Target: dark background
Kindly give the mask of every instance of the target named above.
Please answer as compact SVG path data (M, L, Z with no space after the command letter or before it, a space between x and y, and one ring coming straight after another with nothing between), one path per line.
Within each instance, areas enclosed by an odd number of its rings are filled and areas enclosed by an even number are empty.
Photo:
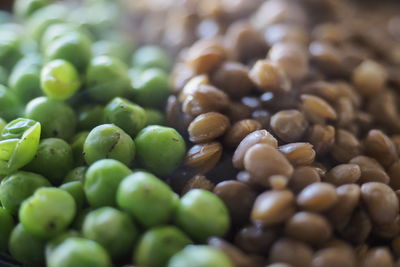
M0 10L10 10L13 2L13 0L0 0Z

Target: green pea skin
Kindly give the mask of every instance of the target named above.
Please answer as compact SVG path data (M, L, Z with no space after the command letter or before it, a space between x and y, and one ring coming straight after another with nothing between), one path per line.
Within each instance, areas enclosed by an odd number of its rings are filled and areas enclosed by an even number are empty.
M104 124L104 107L100 105L86 105L82 107L78 113L78 127L80 130L84 130L89 131L91 130L98 125L103 124Z
M140 164L151 172L161 176L170 174L180 165L186 151L186 146L182 137L175 129L162 126L148 126L139 132L135 139L135 142L137 150L137 158Z
M61 22L59 23L55 23L48 26L44 32L41 38L40 44L41 46L41 51L45 52L48 46L54 41L58 39L63 36L72 32L75 32L83 34L89 37L89 33L85 31L85 29L81 26L73 23L65 22Z
M164 125L165 123L165 118L162 112L159 111L155 109L145 109L147 120L147 125L145 126L154 125Z
M46 241L33 235L27 231L25 227L20 223L12 230L9 242L9 251L12 257L16 260L24 264L35 266L43 266L44 260L44 252Z
M209 246L201 245L190 245L172 257L167 266L168 267L217 267L234 267L234 265L228 257L221 251L215 248Z
M116 160L110 159L103 159L98 161L97 161L90 166L87 171L85 177L84 189L89 203L92 207L112 206L116 206L116 194L118 187L120 183L124 178L132 173L132 171L122 163Z
M105 248L113 259L119 259L127 255L132 251L138 232L130 217L125 213L111 207L103 207L88 213L84 221L82 230L83 236L98 243Z
M115 97L121 96L128 92L131 88L131 84L128 72L128 67L120 59L108 56L99 56L92 59L88 67L86 74L86 85L89 96L94 100L100 102L107 102L111 100Z
M164 70L168 70L170 65L170 59L168 55L160 48L156 46L144 46L139 48L135 51L135 52L132 57L132 62L135 67L139 67L144 69L151 68L159 68Z
M108 123L112 123L116 125L122 129L132 137L135 137L139 131L145 127L147 120L146 113L144 109L137 105L124 98L117 97L110 101L105 108L105 118Z
M120 128L112 124L104 124L96 127L90 132L85 141L84 146L84 156L87 163L91 164L100 159L109 158L117 160L123 163L129 167L135 156L135 144L131 137L127 134Z
M11 31L13 30L6 29L2 29L0 32L0 61L2 66L9 70L14 66L21 57L22 56L21 51L21 42L20 37L18 33Z
M84 131L86 132L81 132L75 135L72 140L71 142L71 146L73 153L74 162L75 166L84 165L85 165L86 162L85 161L83 151L84 143L89 133L88 131Z
M57 59L49 62L44 66L41 72L41 79L40 77L42 91L50 98L64 100L70 97L77 92L81 85L80 79L77 71L73 65L67 61L61 59Z
M63 183L66 183L74 181L80 181L83 183L84 183L85 175L88 168L85 166L79 166L69 171L64 180L63 179Z
M134 258L133 262L139 266L156 267L164 267L172 256L181 250L186 246L193 242L180 230L174 226L159 226L151 229L144 233L137 245L134 254Z
M75 132L77 121L76 115L72 108L63 102L58 100L52 99L45 97L39 97L30 101L27 105L25 109L25 117L35 120L41 123L42 127L42 137L44 138L55 137L60 138L65 140L69 140Z
M53 238L46 243L45 252L46 259L50 258L49 257L55 249L67 239L71 237L79 237L81 236L79 232L75 230L69 230L67 231L62 233Z
M51 3L50 2L49 0L16 0L14 3L13 10L14 14L18 16L23 18L28 17L36 11L41 8Z
M5 126L7 124L5 120L1 118L0 119L0 133Z
M19 211L19 217L20 221L27 231L33 235L42 238L49 239L59 234L69 226L75 216L76 210L76 205L73 197L68 193L61 189L55 188L38 188L34 194L23 202Z
M110 267L112 266L110 257L104 249L104 248L94 241L78 237L72 237L68 238L54 249L47 259L47 263L48 267Z
M8 121L12 120L17 118L21 112L22 107L20 102L14 91L12 91L0 84L0 117L1 117Z
M0 66L0 84L7 84L8 78L9 73L8 73L7 69L2 66Z
M58 138L48 138L42 140L39 145L35 158L26 166L26 169L36 173L42 174L44 176L49 179L52 184L57 185L61 183L64 178L66 174L73 166L73 157L72 150L69 144L63 140Z
M174 217L176 225L177 225L196 241L205 242L209 237L214 236L221 237L229 230L230 220L228 211L224 203L217 196L210 192L202 189L192 189L182 197L179 203Z
M12 214L17 214L19 208L22 202L33 194L35 190L41 187L50 187L51 185L48 180L41 175L29 172L19 171L5 177L0 184L0 197L1 205Z
M14 227L14 221L11 214L4 208L0 206L0 252L5 252L8 248L8 244L10 236L11 233Z
M169 186L150 173L138 171L126 177L120 184L117 191L117 203L119 207L127 212L143 225L147 227L151 227L164 224L168 222L175 208L176 198L176 194L171 190Z
M85 193L83 187L83 183L80 181L73 181L66 183L62 184L59 188L66 191L67 192L74 198L76 206L77 211L81 210L86 204L86 198Z

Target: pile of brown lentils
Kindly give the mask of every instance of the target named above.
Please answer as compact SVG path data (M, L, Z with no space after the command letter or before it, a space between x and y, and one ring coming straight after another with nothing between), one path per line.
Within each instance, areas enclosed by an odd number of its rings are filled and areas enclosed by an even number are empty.
M225 239L211 238L208 243L225 251L239 267L295 267L400 266L400 219L399 208L400 186L400 56L400 24L399 7L392 3L378 7L360 6L348 1L308 1L267 0L247 19L242 18L230 24L222 34L219 30L214 36L201 39L180 52L173 74L174 95L170 96L167 106L167 116L170 125L178 129L191 143L183 168L170 177L170 182L176 191L183 193L193 188L202 188L212 191L225 202L231 215L232 227Z

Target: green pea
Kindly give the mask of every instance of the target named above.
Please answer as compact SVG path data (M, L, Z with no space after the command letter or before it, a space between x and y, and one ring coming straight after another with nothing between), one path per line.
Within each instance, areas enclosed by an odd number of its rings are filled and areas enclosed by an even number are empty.
M200 189L192 189L182 197L176 211L175 222L177 225L197 241L205 242L210 236L222 236L229 230L230 222L228 210L222 200L212 193L206 190Z
M6 68L0 65L0 84L7 84L8 78L9 73L8 72Z
M73 152L73 155L75 166L84 165L86 163L84 158L83 149L84 143L89 133L88 131L84 131L79 133L74 136L71 143L71 147Z
M87 168L86 166L80 166L78 167L77 167L68 172L68 173L63 181L63 183L66 183L74 181L81 181L83 184Z
M0 185L0 197L1 205L6 209L13 214L17 214L19 208L22 202L33 194L35 190L41 187L50 187L51 185L47 179L42 176L38 174L23 171L19 171L5 177L2 181Z
M27 105L25 109L25 115L26 117L37 121L41 123L42 127L42 138L57 137L66 140L72 137L75 131L77 123L77 119L75 113L70 106L61 101L44 97L39 97L30 101Z
M180 230L174 226L159 226L151 229L144 233L135 249L134 256L134 263L139 266L156 267L164 267L172 256L181 250L186 246L192 243L190 239Z
M41 39L41 50L45 52L48 46L54 41L63 36L72 32L76 32L88 35L88 34L83 28L71 23L62 22L60 23L55 23L48 26L44 32Z
M18 98L24 103L26 103L32 99L41 95L40 84L40 71L42 62L41 61L41 56L34 54L26 56L19 61L13 69L10 76L9 81L10 90L14 91Z
M27 119L16 119L7 124L2 130L1 135L0 148L0 175L6 175L15 171L29 163L34 157L38 149L41 131L41 127L40 123Z
M110 257L104 249L104 248L94 241L78 237L70 237L65 240L54 249L47 259L47 267L52 267L111 267L112 266Z
M125 213L111 207L103 207L88 213L84 221L82 230L83 236L94 241L103 246L114 259L118 259L129 254L133 249L134 243L136 239L138 232L130 217Z
M103 159L98 161L97 161L90 166L86 173L84 187L85 191L89 204L93 207L112 206L116 206L116 193L119 185L122 180L127 176L133 172L122 163L116 160L110 159Z
M107 102L111 100L115 97L123 95L131 89L131 85L127 66L119 59L108 56L99 56L94 58L93 58L89 65L86 75L86 80L87 84L88 92L91 98L97 101L102 102Z
M175 129L162 126L148 126L140 131L135 140L137 151L137 157L141 165L150 171L158 175L167 175L171 173L180 165L186 151L186 146L182 137Z
M82 209L85 206L86 202L86 198L85 193L83 187L83 183L80 181L74 181L66 183L65 183L60 186L59 188L66 191L67 192L74 198L76 206L76 208L78 211Z
M69 230L67 231L62 233L58 235L46 243L45 252L46 259L48 259L54 250L67 239L71 237L80 237L80 233L78 231L74 230Z
M36 11L45 6L51 3L50 2L49 0L16 0L14 3L13 11L17 16L22 17L28 17Z
M165 123L165 118L162 112L159 111L155 109L145 109L147 120L147 125L145 126L154 125L164 125Z
M56 185L60 184L68 171L72 169L73 163L73 156L71 146L63 140L58 138L48 138L42 140L39 145L36 156L25 168L29 170L41 174L47 178L52 184Z
M18 98L14 92L10 90L9 90L4 86L0 84L0 117L4 118L6 120L12 120L18 117L21 112L21 104Z
M144 109L137 105L124 98L117 97L110 101L105 108L105 118L107 122L112 123L118 126L131 136L133 137L136 136L139 131L145 127L147 120L146 113Z
M8 245L10 237L10 235L14 227L14 221L11 214L4 208L0 206L0 252L4 252L8 249Z
M125 61L129 56L130 51L129 50L126 45L122 44L121 42L117 42L108 40L102 40L95 42L92 46L92 50L93 56L108 56L120 59L120 60Z
M171 93L168 76L162 69L150 68L152 69L147 69L141 72L137 80L133 82L134 85L133 90L134 98L135 102L142 106L149 107L158 108L162 108L165 104L168 97Z
M156 46L144 46L136 50L132 57L132 62L135 67L140 67L145 69L148 68L159 68L164 70L168 70L170 65L170 60L168 55L160 48Z
M41 72L41 77L40 79L42 91L50 98L58 99L62 100L66 99L70 97L80 88L81 84L79 76L77 71L73 65L67 61L61 59L57 59L49 62L44 66Z
M109 158L118 160L128 166L132 163L135 155L135 144L131 137L127 134L120 128L112 124L104 124L96 127L91 131L85 141L84 146L84 156L87 163L90 164L100 159Z
M6 125L7 124L6 121L1 118L0 119L0 134L1 132Z
M68 193L61 189L55 188L38 188L34 194L23 202L19 211L19 217L20 221L29 233L42 238L50 238L59 234L69 226L75 216L76 210L76 205L73 197Z
M144 172L135 172L124 179L120 184L117 191L117 202L118 206L133 216L138 222L147 227L151 227L167 223L174 211L176 198L176 194L171 190L169 186L150 173Z
M215 248L209 246L201 245L190 245L172 257L167 266L170 267L223 267L233 267L235 266L229 258L221 251Z
M12 257L16 260L24 264L35 266L36 265L43 266L44 260L44 252L46 241L33 235L27 231L25 227L20 223L12 230L9 242L9 251Z
M2 66L9 70L14 66L21 57L22 56L20 48L21 48L21 39L18 33L14 32L8 29L4 29L0 31L0 61Z
M100 105L84 105L80 110L78 114L78 128L82 130L86 130L90 131L91 130L98 125L103 124L104 122L104 107Z

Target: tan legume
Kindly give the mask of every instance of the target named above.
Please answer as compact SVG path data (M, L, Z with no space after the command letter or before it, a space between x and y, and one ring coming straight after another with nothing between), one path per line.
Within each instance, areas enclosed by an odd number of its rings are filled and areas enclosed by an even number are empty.
M230 125L229 119L226 116L216 112L209 112L200 115L195 118L190 124L188 128L189 140L195 143L200 143L207 142L211 141L216 138L223 135Z
M331 154L335 160L341 163L346 163L353 158L361 154L361 145L359 141L353 134L348 131L341 129L339 129L336 133L335 140L335 144L331 150Z
M336 166L330 170L329 171L324 178L324 182L327 182L332 184L338 186L345 184L351 184L356 182L360 179L361 175L361 170L359 166L355 164L341 164Z
M382 91L384 88L388 75L386 71L383 66L376 62L371 60L366 60L359 65L356 69L354 69L352 78L353 82L360 93L364 95L369 96L376 94Z
M360 208L353 213L353 214L346 226L342 229L340 229L340 234L342 238L352 243L356 244L360 244L366 241L371 232L372 228L372 223L366 211Z
M273 244L272 248L270 249L269 260L270 263L280 262L289 264L293 266L304 267L309 267L311 263L312 259L312 250L309 246L302 242L287 238L281 238Z
M374 129L369 131L367 136L364 142L366 154L374 158L379 162L385 167L387 167L391 165L398 159L398 155L394 144L389 137L379 130Z
M361 172L361 176L359 180L360 183L373 182L379 182L383 183L388 184L390 179L386 172L384 170L382 166L375 160L371 158L364 156L358 156L350 160L350 163L355 164L357 164L360 168Z
M323 156L324 155L330 151L335 142L335 129L333 126L329 125L325 125L315 124L317 125L313 125L308 136L308 141L313 145L315 152L316 150L317 155Z
M327 210L335 204L338 198L335 187L330 184L322 182L314 183L309 185L302 190L297 197L297 203L301 209L309 211L320 212Z
M305 114L308 119L309 120L315 123L318 123L323 122L327 119L335 120L337 118L337 114L335 110L326 101L319 97L311 95L305 94L304 94L300 97L302 101L301 108Z
M285 111L280 111L274 114L271 118L271 128L276 135L281 139L286 142L295 142L301 139L308 127L308 123L304 116L300 111L296 110L283 110Z
M234 147L238 146L241 141L249 134L257 130L261 130L261 125L258 121L250 119L245 119L247 120L242 120L235 123L232 126L226 133L224 137L224 144L230 147Z
M392 267L394 264L393 259L390 252L387 248L380 247L376 247L369 250L366 254L364 259L362 260L361 267L368 267L383 266Z
M251 69L249 73L249 77L256 86L259 91L264 92L271 91L269 92L289 91L291 88L291 84L288 78L281 68L269 61L265 60L258 60L255 64Z
M309 143L291 143L279 147L279 151L282 152L293 166L297 166L308 165L312 163L314 161L316 153L313 149L313 146Z
M185 165L192 168L197 169L199 173L205 173L214 167L217 163L221 157L222 153L222 145L217 142L210 142L212 143L201 144L195 145L188 150L185 160Z
M278 229L274 227L267 227L269 228L254 225L250 225L243 228L239 231L235 237L235 244L244 251L248 253L257 253L261 254L268 250L272 244L276 239L278 235Z
M318 172L314 167L308 166L302 166L294 169L294 171L292 177L289 181L288 187L294 192L297 193L301 191L307 186L313 183L316 183L322 181Z
M322 249L316 252L313 257L312 262L310 266L313 267L336 267L340 266L347 267L356 267L356 260L353 250L341 247L337 247L335 248L328 248Z
M183 195L192 189L202 189L210 191L212 191L214 187L214 184L204 176L202 175L197 175L187 181L183 189L182 190L181 195Z

